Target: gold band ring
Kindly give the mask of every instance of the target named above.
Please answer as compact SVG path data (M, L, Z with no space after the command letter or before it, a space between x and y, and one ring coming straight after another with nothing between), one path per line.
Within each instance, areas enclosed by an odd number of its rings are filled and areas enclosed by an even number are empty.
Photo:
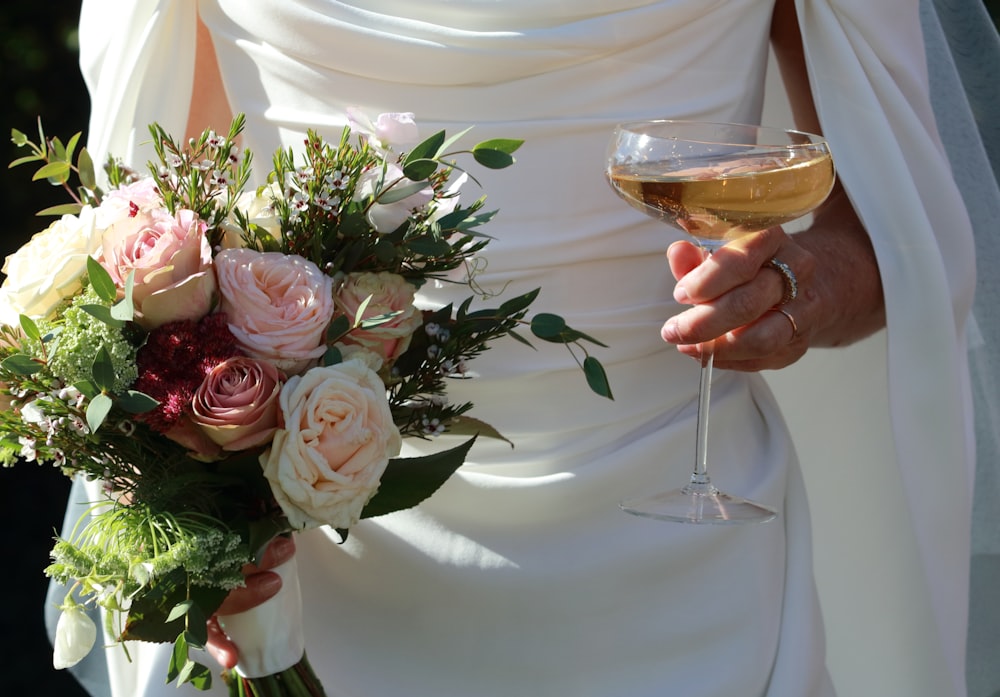
M797 298L798 290L798 285L796 276L789 266L776 258L772 258L764 266L772 269L778 272L782 277L784 288L782 297L778 305L784 305Z
M778 313L779 313L787 319L792 329L792 335L788 342L789 344L798 337L798 330L797 323L792 315L784 309L780 307L774 307L769 310Z

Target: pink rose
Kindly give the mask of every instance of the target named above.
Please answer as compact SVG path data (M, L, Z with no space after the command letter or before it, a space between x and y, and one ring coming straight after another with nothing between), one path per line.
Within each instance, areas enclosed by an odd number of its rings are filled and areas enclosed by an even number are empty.
M300 528L328 525L338 528L349 528L359 520L363 507L376 492L389 459L398 455L401 445L400 434L393 421L383 382L362 361L350 360L332 366L313 368L303 375L290 378L279 395L284 425L276 431L271 448L261 456L260 461L275 497L293 527Z
M358 327L341 340L345 343L359 345L379 355L385 361L393 361L406 350L413 334L422 324L422 315L413 304L415 287L401 276L388 272L376 273L354 273L349 275L334 300L337 311L348 316L352 323L356 322L358 309L364 302L369 300L361 319L366 319L398 312L394 317L367 328Z
M270 440L278 424L278 396L280 392L282 376L272 364L247 357L235 357L218 364L205 378L193 396L191 407L191 418L210 439L227 451L238 451L264 444Z
M108 191L104 196L100 205L96 210L98 228L105 229L128 217L132 217L141 210L149 210L157 208L162 208L164 204L155 180L149 177L144 177L130 184Z
M205 235L206 224L190 210L179 210L175 216L162 208L150 208L121 219L103 233L101 262L119 288L123 288L130 272L135 271L133 297L138 323L149 331L168 322L183 320L197 320L205 316L211 308L216 290L215 277L212 271L211 250Z
M325 352L325 332L333 315L332 280L313 263L299 256L273 252L263 253L243 248L221 250L214 261L221 295L221 310L228 315L230 329L242 349L247 355L269 361L288 374L296 374L313 365Z

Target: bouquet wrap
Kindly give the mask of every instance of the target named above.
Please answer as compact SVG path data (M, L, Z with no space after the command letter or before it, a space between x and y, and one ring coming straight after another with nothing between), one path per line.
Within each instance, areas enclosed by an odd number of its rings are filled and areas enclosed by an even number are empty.
M282 583L279 592L260 605L240 613L219 616L220 625L238 648L240 658L235 670L242 676L248 678L259 678L283 672L298 663L304 655L305 643L302 627L302 603L296 559L294 558L270 570L281 575Z

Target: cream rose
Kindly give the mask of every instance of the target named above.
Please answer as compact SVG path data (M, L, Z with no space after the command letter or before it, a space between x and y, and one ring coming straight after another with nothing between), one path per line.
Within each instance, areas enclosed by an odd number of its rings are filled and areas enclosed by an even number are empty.
M123 288L130 272L135 272L133 296L138 324L149 330L171 321L202 319L211 309L216 290L215 276L212 272L211 250L205 235L206 224L190 210L180 210L174 216L161 207L141 210L114 223L103 233L101 262L119 288Z
M246 355L269 361L288 374L299 373L311 366L325 351L325 332L333 315L332 280L313 263L299 256L275 252L261 253L247 248L222 250L216 257L215 263L221 296L221 310L227 314L230 328Z
M356 328L341 340L345 343L359 345L379 355L386 361L393 361L406 350L413 334L422 324L422 315L414 305L415 287L401 276L387 272L376 273L354 273L349 275L335 297L334 302L337 311L346 315L353 323L356 319L359 307L368 299L362 318L367 319L396 312L400 313L385 321L369 328Z
M281 197L281 188L273 183L256 191L244 192L238 198L235 206L246 218L249 223L257 226L273 239L279 242L282 238L282 231L280 225L280 220L274 208L274 200ZM220 227L224 232L222 243L222 248L237 248L245 246L242 239L244 232L233 216L231 216L221 223Z
M349 360L332 366L314 368L303 375L290 378L281 391L280 402L283 424L276 432L270 449L261 456L260 461L277 501L294 528L329 526L348 529L359 520L363 507L375 493L389 460L400 453L401 437L393 421L383 383L361 360Z
M390 233L397 229L412 215L425 209L434 199L434 190L428 185L400 200L389 203L376 203L369 207L367 214L368 221L378 233ZM362 199L374 195L378 191L393 191L414 185L416 182L404 177L402 169L396 164L388 163L384 172L378 168L367 171L359 179L355 198Z
M2 270L6 277L0 289L0 323L17 327L21 314L37 319L50 317L61 303L80 291L87 266L87 258L99 253L101 237L95 222L94 210L86 205L78 215L65 215L34 236L16 252L8 256Z
M218 364L205 378L193 396L191 406L191 419L212 441L227 451L236 451L262 445L270 440L278 424L278 401L283 377L273 364L247 357L235 357Z

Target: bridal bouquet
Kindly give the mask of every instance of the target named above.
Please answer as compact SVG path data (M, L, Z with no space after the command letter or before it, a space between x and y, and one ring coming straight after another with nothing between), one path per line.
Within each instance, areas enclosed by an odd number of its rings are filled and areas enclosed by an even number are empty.
M276 152L264 186L250 189L251 154L236 147L244 120L237 116L228 132L178 142L157 125L149 127L158 159L142 174L110 159L107 191L98 186L92 161L76 135L66 143L39 132L38 144L16 130L12 139L30 153L11 164L39 164L33 177L64 187L74 202L42 212L60 216L7 259L0 296L0 462L42 461L99 484L104 490L72 534L56 541L47 574L70 587L56 633L56 667L72 666L92 648L97 630L84 609L104 607L110 634L118 639L173 643L167 679L208 689L213 674L189 652L206 644L206 623L229 592L244 583L243 570L275 536L322 525L347 532L358 520L412 507L430 495L460 466L476 436L502 437L470 414L473 404L448 401L448 381L469 378L467 363L504 336L528 343L521 329L544 341L566 344L595 392L611 398L603 367L583 346L597 342L550 313L527 314L539 291L493 303L474 279L489 238L478 229L492 218L481 197L465 206L458 195L471 176L458 165L460 155L490 169L509 166L520 141L499 139L462 150L442 131L418 143L412 114L381 115L374 123L356 113L337 141L310 132L300 152ZM285 647L260 647L265 659L291 647L287 661L226 673L232 695L321 695L293 621L291 628ZM398 458L402 437L430 438L444 432L469 435L461 445L419 458ZM458 306L419 307L416 292L427 283L465 283L471 295ZM249 657L268 632L236 641ZM293 574L283 584L297 594Z

